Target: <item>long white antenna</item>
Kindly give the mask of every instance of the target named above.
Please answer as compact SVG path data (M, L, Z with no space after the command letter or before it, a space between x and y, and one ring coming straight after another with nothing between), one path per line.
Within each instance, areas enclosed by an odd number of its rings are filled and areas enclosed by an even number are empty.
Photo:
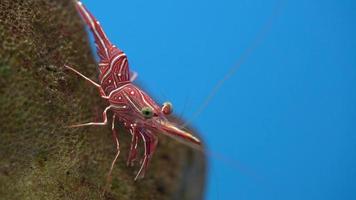
M210 93L206 98L201 105L193 115L191 119L186 122L182 125L183 128L190 124L193 121L203 112L211 101L213 97L214 97L225 82L232 77L239 68L245 61L250 55L259 45L263 40L272 26L273 22L275 19L279 14L281 10L283 0L280 0L276 5L272 14L258 33L252 44L242 53L237 62L234 66L230 68L226 75L220 80L218 82L213 88Z

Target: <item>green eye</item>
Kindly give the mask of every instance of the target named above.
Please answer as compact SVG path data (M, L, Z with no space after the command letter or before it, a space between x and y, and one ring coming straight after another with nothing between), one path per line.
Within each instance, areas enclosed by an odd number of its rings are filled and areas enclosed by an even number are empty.
M142 115L146 118L151 118L153 116L153 112L152 108L148 107L145 107L141 109L141 111Z

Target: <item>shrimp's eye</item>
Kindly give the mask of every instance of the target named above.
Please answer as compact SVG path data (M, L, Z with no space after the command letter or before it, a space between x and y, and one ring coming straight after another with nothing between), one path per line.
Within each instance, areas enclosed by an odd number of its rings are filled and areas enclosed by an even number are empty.
M149 119L147 118L152 118L153 116L153 112L152 108L148 107L143 107L141 110L142 115L146 118Z
M165 102L165 104L164 102L161 110L163 114L168 115L172 113L173 112L173 108L172 103L168 102Z

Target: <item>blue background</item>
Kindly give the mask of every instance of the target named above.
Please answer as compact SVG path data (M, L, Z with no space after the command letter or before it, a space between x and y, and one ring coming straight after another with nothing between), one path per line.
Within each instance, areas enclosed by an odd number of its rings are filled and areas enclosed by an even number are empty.
M172 1L162 0L115 0L91 1L83 1L101 23L110 39L127 53L130 61L131 69L139 73L138 82L160 102L168 100L174 103L176 113L188 121L216 84L231 68L236 66L244 52L256 42L260 41L231 78L227 80L201 115L192 121L192 125L198 129L213 155L209 157L210 166L206 199L305 199L356 199L356 26L356 1L350 0L333 1L329 0L319 1L305 0L287 1L265 0L176 0ZM261 30L273 15L272 25L260 34Z

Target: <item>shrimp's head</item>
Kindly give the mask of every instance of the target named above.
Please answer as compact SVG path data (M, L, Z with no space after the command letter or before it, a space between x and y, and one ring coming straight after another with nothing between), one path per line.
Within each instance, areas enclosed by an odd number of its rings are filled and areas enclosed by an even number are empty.
M172 114L173 110L173 105L169 102L164 103L160 106L147 94L136 86L131 85L128 88L123 90L123 95L126 100L127 107L129 108L129 112L124 116L128 117L127 120L133 123L140 129L148 130L154 133L162 133L177 139L188 141L199 145L201 144L200 140L194 136L189 132L181 128L176 124L172 122L167 117Z

